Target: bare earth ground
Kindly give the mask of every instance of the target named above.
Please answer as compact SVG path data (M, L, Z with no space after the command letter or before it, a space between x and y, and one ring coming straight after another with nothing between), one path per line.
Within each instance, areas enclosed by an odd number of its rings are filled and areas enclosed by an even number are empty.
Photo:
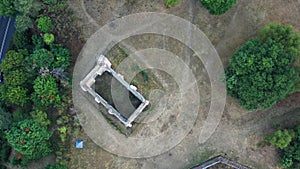
M169 151L155 157L139 159L130 159L117 156L106 151L97 145L83 132L77 137L85 140L84 149L76 149L71 144L71 155L70 168L90 168L101 169L108 168L149 169L156 168L160 169L177 168L187 168L204 161L213 156L221 154L241 163L249 166L253 168L264 169L275 169L278 162L275 149L260 144L263 138L264 133L271 133L277 124L282 124L281 127L290 126L300 121L300 111L291 111L299 106L300 98L300 94L298 93L288 97L285 101L281 101L274 107L266 111L248 112L240 108L232 98L228 97L226 105L221 122L216 131L206 143L199 145L198 140L197 130L201 125L201 119L197 120L194 127L181 143ZM225 68L228 64L228 60L238 46L257 33L258 29L265 24L274 21L291 24L300 31L300 0L239 0L238 4L224 15L220 16L211 16L205 9L201 7L200 3L194 0L183 1L174 8L168 9L164 6L164 0L155 0L151 1L143 0L72 0L70 3L79 19L78 23L82 28L83 36L86 40L97 30L102 26L112 20L130 14L140 12L163 12L173 14L189 20L200 28L208 37L216 48L222 60ZM183 46L171 40L165 40L161 37L149 36L134 37L125 41L137 49L152 47L164 48L173 52L184 58L186 54ZM207 77L204 72L203 79L203 83L199 84L201 90L205 91L210 89ZM202 65L198 60L193 61L193 57L189 57L191 66L196 63ZM209 93L202 96L209 98ZM196 67L195 72L199 71Z

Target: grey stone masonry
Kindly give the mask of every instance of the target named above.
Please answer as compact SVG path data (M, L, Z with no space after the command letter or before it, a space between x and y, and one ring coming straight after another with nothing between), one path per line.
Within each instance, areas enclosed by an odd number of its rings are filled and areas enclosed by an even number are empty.
M217 156L219 157L216 157L207 161L200 165L194 167L191 169L206 169L220 163L227 165L236 169L249 169L251 168L242 165L238 163L228 160L228 159L221 156Z
M124 80L123 76L114 71L111 67L111 63L110 62L104 55L100 55L97 60L97 64L96 65L85 77L80 83L80 85L83 91L87 92L92 95L97 103L101 103L108 111L109 114L113 115L119 119L126 127L132 127L132 124L131 124L149 103L149 101L144 98L140 93L136 91L137 89L135 86L131 85ZM92 90L92 85L96 82L96 78L97 76L101 76L104 72L108 72L109 73L118 81L130 92L138 99L142 102L141 103L135 111L131 114L129 118L126 118L111 105L93 89Z

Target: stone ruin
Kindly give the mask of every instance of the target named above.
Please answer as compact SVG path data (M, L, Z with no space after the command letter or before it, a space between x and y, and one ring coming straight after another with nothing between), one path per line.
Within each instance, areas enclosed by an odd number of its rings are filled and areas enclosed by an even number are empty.
M137 88L133 85L131 85L124 80L123 76L114 71L111 67L111 63L104 55L100 55L97 60L97 64L96 65L85 77L80 83L80 85L83 91L87 92L92 95L97 103L101 103L108 111L109 114L113 115L119 119L126 127L132 127L132 123L143 110L149 103L149 101L144 98L138 91L137 93ZM98 94L92 87L95 83L97 77L102 75L105 71L106 72L113 76L116 80L137 98L141 103L129 117L127 118L120 112L106 101L103 97Z

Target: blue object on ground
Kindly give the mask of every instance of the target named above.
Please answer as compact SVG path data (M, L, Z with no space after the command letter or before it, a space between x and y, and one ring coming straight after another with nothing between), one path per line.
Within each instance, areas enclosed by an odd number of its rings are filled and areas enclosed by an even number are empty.
M10 19L12 18L0 16L0 63L1 63L3 58L4 58L6 51L12 38L15 31L16 30L14 24L15 26L15 19ZM0 83L2 83L2 74L0 69Z
M83 148L83 142L85 141L81 140L76 140L76 148Z

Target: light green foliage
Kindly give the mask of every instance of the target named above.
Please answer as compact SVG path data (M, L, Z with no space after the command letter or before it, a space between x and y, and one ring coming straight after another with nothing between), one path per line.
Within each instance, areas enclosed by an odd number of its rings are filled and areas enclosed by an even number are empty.
M25 52L19 51L19 52L11 50L7 52L5 59L4 58L0 67L3 73L4 83L4 84L0 86L0 88L1 98L7 101L12 104L23 105L28 101L27 93L27 89L25 87L26 78L22 70L22 66L24 59L24 53L27 53ZM6 82L7 79L7 84Z
M42 17L41 17L37 19L37 26L40 31L46 33L51 31L52 26L52 22L50 17L46 16Z
M258 37L250 40L240 47L230 59L230 65L227 69L225 74L226 76L226 80L227 90L230 95L236 98L241 106L249 110L265 109L270 107L275 104L277 100L286 98L284 97L289 94L293 93L295 88L295 82L298 77L296 71L292 66L295 57L292 54L285 52L284 47L280 44L276 43L271 40L267 40L264 44Z
M38 49L33 52L33 54L31 54L30 59L31 57L32 67L33 69L38 68L38 69L43 68L51 68L54 61L54 59L53 54L49 51L43 48L42 49Z
M32 120L25 120L14 124L12 128L10 130L6 131L6 137L8 141L9 144L18 152L24 155L24 157L30 160L36 160L46 156L47 155L52 151L50 147L50 145L49 140L52 134L52 133L47 131L45 127L42 127L38 125L38 123Z
M34 82L34 87L33 85L34 91L34 92L32 95L33 100L36 106L43 106L43 107L47 106L51 104L56 104L60 103L61 99L59 93L57 84L55 78L54 79L51 75L48 75L44 76L38 76Z
M67 135L67 129L64 125L63 127L58 128L58 130L60 133L60 137L62 142L64 143L66 141Z
M24 72L20 70L13 70L9 72L4 76L5 85L10 86L18 86L24 84L27 80L27 78Z
M265 137L265 141L269 142L270 143L274 146L279 148L282 149L286 148L290 144L292 140L294 135L293 132L289 131L285 129L286 130L279 130L275 132L273 136L267 136Z
M70 59L71 59L69 50L65 48L64 49L61 45L55 44L54 44L50 46L51 50L51 51L53 54L55 58L55 63L54 61L53 67L58 68L62 68L64 71L70 64Z
M281 155L280 164L282 168L299 168L300 164L300 125L291 130L279 130L275 132L273 136L266 136L265 139L266 141L271 143L273 145L280 148L282 150L280 151Z
M12 70L18 69L22 65L24 58L23 54L20 52L18 52L14 50L11 50L6 53L6 57L2 60L2 62L0 66L1 71L5 74Z
M263 41L267 41L268 39L272 39L274 42L282 44L285 48L285 50L293 54L294 55L296 55L296 58L299 57L300 51L300 34L297 32L293 32L293 27L290 25L282 25L278 23L272 23L263 27L259 32L259 38L263 40Z
M30 28L33 28L33 24L34 25L32 20L29 16L25 15L19 15L17 16L16 17L16 28L17 32L21 32L25 31Z
M27 103L28 99L27 94L28 90L26 88L18 86L14 87L8 87L7 91L6 92L5 97L7 100L8 101L13 104L21 105L22 106Z
M179 0L165 0L165 2L168 8L169 7L170 8L174 6L179 3Z
M53 34L49 33L47 33L43 35L43 39L46 44L49 45L54 42L55 38Z
M47 113L41 110L35 109L37 110L33 110L30 114L34 120L35 121L41 126L43 126L47 127L51 123L49 119L48 118Z
M237 0L200 0L200 1L205 8L208 9L210 14L216 15L220 15L224 13L234 6L237 2Z

